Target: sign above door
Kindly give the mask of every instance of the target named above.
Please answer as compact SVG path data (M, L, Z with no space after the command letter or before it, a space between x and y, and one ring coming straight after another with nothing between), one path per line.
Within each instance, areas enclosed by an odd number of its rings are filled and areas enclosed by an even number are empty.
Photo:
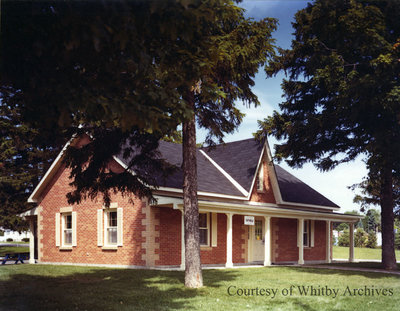
M254 216L244 216L244 224L247 225L253 225L255 224L255 220Z

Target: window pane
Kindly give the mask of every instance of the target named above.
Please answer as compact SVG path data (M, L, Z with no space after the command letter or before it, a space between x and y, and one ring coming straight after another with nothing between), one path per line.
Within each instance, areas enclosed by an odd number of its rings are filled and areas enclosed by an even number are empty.
M65 218L65 225L66 229L72 229L72 215L66 215Z
M208 245L207 237L208 235L208 230L206 229L202 229L198 230L200 231L200 245Z
M117 212L109 212L109 226L112 227L117 227Z
M199 227L202 228L207 228L207 214L201 213L203 214L199 214Z
M72 244L72 230L70 229L66 229L64 232L64 243L67 244Z
M305 233L303 235L303 244L304 246L308 246L309 245L308 242L308 235L309 234Z
M255 237L258 241L259 240L263 238L263 234L262 221L260 220L255 220L255 227L254 225L255 231Z
M108 243L111 244L117 244L117 228L108 228Z

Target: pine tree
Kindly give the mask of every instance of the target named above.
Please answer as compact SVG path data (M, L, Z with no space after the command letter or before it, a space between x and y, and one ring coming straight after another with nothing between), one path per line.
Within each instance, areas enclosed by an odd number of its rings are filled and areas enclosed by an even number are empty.
M295 34L291 49L280 51L280 55L265 69L269 77L284 69L289 78L283 81L285 100L281 105L282 113L275 112L273 116L260 123L263 130L261 135L272 134L279 139L287 139L275 149L277 158L286 158L289 165L298 167L307 162L313 162L320 170L329 170L341 163L351 161L361 154L366 157L370 180L378 178L377 189L382 216L382 263L385 269L397 269L394 247L393 223L394 219L394 179L400 169L398 152L400 148L400 87L399 82L400 60L400 1L364 1L318 0L296 13L294 24Z
M151 191L145 184L152 184L152 172L166 164L157 160L157 141L175 132L179 124L183 124L184 199L185 205L186 272L185 283L192 288L202 286L198 232L197 179L195 151L195 121L199 126L209 129L208 144L234 130L240 123L243 116L235 105L238 99L247 104L260 104L251 89L256 71L273 52L271 33L275 28L275 20L267 19L256 22L245 18L243 10L227 0L198 1L194 0L172 0L167 1L35 2L5 3L1 9L8 11L1 23L7 25L3 36L0 83L20 90L24 118L41 130L54 126L71 127L83 124L83 128L74 128L77 133L89 133L93 142L80 149L69 148L65 160L70 169L75 191L69 194L69 203L79 203L82 199L103 195L105 203L109 203L111 191L133 192L140 196L152 197ZM116 174L107 170L107 164L111 156L120 152L131 159L124 173ZM141 155L130 157L134 150L141 150ZM129 176L129 170L134 168L136 176ZM201 83L201 92L194 92Z
M58 153L64 137L60 134L53 133L51 141L44 142L37 130L31 129L28 125L23 123L21 119L19 108L7 105L5 100L0 103L0 226L8 229L19 230L26 229L26 224L16 215L30 208L27 202L28 197L36 185Z

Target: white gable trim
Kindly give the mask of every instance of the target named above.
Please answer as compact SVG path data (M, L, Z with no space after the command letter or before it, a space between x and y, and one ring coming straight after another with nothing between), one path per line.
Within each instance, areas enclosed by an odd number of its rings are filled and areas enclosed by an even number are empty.
M247 196L250 194L233 178L221 167L209 156L202 150L201 149L199 151L218 169L239 191L245 196Z

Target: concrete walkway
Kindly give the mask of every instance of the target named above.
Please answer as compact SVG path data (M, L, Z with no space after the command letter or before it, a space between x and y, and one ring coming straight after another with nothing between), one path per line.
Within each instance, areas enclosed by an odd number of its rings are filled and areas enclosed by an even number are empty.
M376 269L359 267L338 266L334 266L334 262L333 265L305 265L301 267L310 268L325 269L338 270L355 271L368 272L379 273L390 274L400 276L400 271L392 271L380 269Z

